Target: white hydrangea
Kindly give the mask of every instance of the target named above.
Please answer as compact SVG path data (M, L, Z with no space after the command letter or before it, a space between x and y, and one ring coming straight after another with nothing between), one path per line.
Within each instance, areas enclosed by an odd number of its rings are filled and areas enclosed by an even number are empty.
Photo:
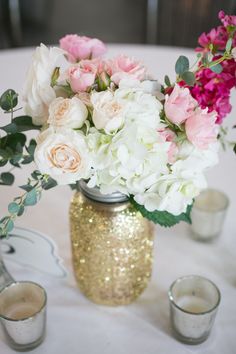
M194 147L191 143L185 142L180 148L179 157L182 157L172 165L170 173L162 176L156 182L154 185L143 193L136 194L134 198L138 204L144 205L147 210L152 211L156 210L167 211L175 215L179 215L180 213L185 212L188 205L191 204L193 199L199 194L201 190L207 187L207 182L204 175L206 169L213 166L218 163L218 144L211 145L208 150L200 150Z
M94 162L95 176L92 181L101 187L101 193L109 193L119 191L128 194L135 194L139 192L143 192L148 188L163 174L168 173L168 169L167 165L168 159L168 151L170 146L170 142L165 142L161 136L157 131L147 126L133 122L126 122L125 128L119 131L115 136L107 138L107 136L94 130L88 135L88 145L91 150L92 158Z

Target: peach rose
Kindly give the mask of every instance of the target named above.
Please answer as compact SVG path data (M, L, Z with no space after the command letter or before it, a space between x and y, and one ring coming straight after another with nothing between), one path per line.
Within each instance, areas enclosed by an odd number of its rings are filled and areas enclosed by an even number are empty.
M41 133L38 138L37 145L35 152L35 161L38 168L41 172L49 175L58 182L57 183L62 185L74 183L82 178L90 178L91 163L85 137L82 132L78 131L77 132L71 129L66 129L60 128L55 132L53 128L50 128Z
M87 117L88 113L87 109L85 105L79 98L75 97L71 98L72 99L59 97L52 101L49 107L49 116L48 123L55 127L61 127L65 126L65 127L74 129L82 127Z

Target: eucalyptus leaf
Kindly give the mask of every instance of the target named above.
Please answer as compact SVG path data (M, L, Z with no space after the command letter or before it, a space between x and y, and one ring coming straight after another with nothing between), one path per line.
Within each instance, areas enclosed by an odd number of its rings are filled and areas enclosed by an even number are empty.
M19 216L23 215L24 211L24 206L22 205L20 205L19 210L17 214L17 216Z
M41 176L41 175L40 171L36 170L32 172L31 175L34 180L38 180Z
M28 185L22 185L18 187L20 188L26 191L26 192L30 192L34 187L32 185L26 184Z
M164 81L166 85L166 86L170 87L171 85L171 83L169 77L166 75L165 74Z
M187 85L192 86L194 85L195 81L195 77L194 73L190 71L187 71L183 73L181 77L182 77L182 78L186 83Z
M3 184L6 185L12 185L14 182L15 177L14 176L12 173L8 172L5 172L1 173L0 177L2 181Z
M42 183L42 187L44 190L48 190L55 187L56 185L57 187L57 182L53 179L50 177L46 180L48 181L43 181Z
M1 159L0 162L0 167L2 167L6 165L8 161L7 160Z
M37 202L37 193L35 188L34 187L31 191L27 192L26 196L24 200L24 205L27 206L31 206L36 204Z
M14 226L14 222L10 219L9 219L6 225L5 229L7 233L11 232L13 230Z
M32 130L38 130L42 127L34 125L32 121L32 117L28 116L18 116L11 121L13 122L9 124L0 128L1 129L8 133L12 133L13 134L17 132L22 132Z
M229 53L231 49L232 45L232 40L233 42L232 38L229 38L226 44L226 51Z
M20 206L16 203L15 202L11 202L8 206L8 209L9 213L13 214L17 214L19 210Z
M189 62L188 58L184 56L180 56L177 60L175 66L175 70L176 74L181 75L186 71L190 70L189 69Z
M8 89L1 95L0 100L0 106L3 110L8 112L9 111L13 109L18 103L18 95L14 90L10 89Z
M215 64L217 65L210 66L211 71L212 71L218 74L222 72L223 69L221 64Z

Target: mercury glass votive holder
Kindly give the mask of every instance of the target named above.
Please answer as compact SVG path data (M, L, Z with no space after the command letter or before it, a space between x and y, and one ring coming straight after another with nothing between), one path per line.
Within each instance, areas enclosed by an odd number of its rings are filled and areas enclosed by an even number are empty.
M14 282L6 286L0 293L0 318L9 345L14 349L18 351L25 351L30 350L38 346L43 340L45 335L46 321L46 306L47 298L45 290L39 285L35 283L27 281L20 282Z
M195 199L191 213L191 217L192 221L191 227L192 237L199 241L208 242L213 240L217 238L221 233L229 203L228 197L222 192L218 190L214 189L206 189L201 192L199 196Z
M221 298L220 291L214 283L203 277L195 275L188 275L190 276L185 276L178 279L172 284L169 290L170 313L171 325L174 336L181 341L188 344L197 344L201 343L207 339L211 331L214 322Z

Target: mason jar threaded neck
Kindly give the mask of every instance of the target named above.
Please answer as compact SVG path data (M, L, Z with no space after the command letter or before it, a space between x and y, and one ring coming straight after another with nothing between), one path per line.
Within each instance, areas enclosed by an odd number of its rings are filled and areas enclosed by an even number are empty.
M82 193L88 198L94 201L100 202L103 203L121 203L126 202L128 201L128 197L124 194L119 192L115 192L110 194L103 194L101 193L99 188L98 187L94 187L92 188L88 187L86 181L84 180L80 180L79 183L79 188Z

